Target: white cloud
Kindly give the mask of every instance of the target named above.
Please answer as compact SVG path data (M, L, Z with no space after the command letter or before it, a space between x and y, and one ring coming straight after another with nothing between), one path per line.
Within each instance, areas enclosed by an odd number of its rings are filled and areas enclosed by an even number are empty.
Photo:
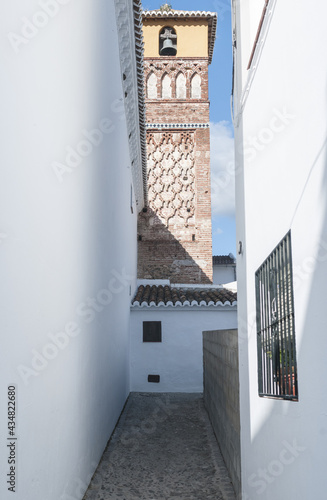
M210 125L211 175L212 215L233 215L235 212L235 190L234 167L234 141L232 127L230 123L226 121L222 121L217 123L212 122Z

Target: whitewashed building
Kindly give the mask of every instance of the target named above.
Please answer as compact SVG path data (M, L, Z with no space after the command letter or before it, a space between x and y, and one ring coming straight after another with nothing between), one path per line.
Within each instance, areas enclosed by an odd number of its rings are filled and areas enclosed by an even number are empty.
M327 348L325 303L327 295L327 63L323 55L327 42L326 18L327 4L322 0L310 3L301 0L284 2L273 0L234 0L233 5L234 56L234 117L236 150L237 254L240 384L242 500L273 499L303 500L326 497L327 425L327 366L324 354Z
M210 285L170 284L169 280L138 280L138 288L131 307L131 326L130 377L131 391L160 392L203 392L203 343L202 332L206 330L222 329L220 330L237 328L237 297L235 292L226 288Z
M212 257L213 261L213 283L216 285L221 285L236 282L236 260L233 254L231 253L228 255L216 255Z
M180 300L165 298L164 304L137 303L137 215L147 203L141 7L139 0L78 0L14 0L0 6L0 48L4 70L0 85L2 154L0 193L0 224L1 308L0 321L2 360L0 366L3 392L0 399L1 427L1 447L0 498L6 500L14 496L19 500L78 500L82 499L131 390L161 390L202 391L202 330L236 327L236 294L222 288L213 296L217 287L199 288ZM143 339L145 322L162 324L161 351ZM161 384L147 377L162 376Z
M1 161L0 204L1 304L0 326L1 336L1 467L0 498L23 500L81 500L129 394L129 347L130 303L136 284L136 217L144 202L143 177L144 157L143 80L140 5L139 0L110 2L104 0L54 1L17 0L0 4L1 57L3 70L1 81ZM7 434L8 388L10 397L16 396L15 419L9 420L12 434ZM12 450L6 446L8 436L13 440Z

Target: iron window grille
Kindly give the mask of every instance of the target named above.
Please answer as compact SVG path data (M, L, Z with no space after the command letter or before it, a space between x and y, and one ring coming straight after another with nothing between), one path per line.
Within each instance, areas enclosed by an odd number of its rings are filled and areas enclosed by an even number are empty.
M292 261L291 242L291 234L290 230L256 272L256 308L257 330L258 377L259 387L259 395L297 401L298 396L295 332L294 319Z

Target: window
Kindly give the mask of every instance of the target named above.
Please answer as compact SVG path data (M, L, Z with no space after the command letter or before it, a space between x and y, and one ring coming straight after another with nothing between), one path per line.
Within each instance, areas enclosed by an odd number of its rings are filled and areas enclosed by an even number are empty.
M161 321L144 321L143 324L143 342L161 342L162 340L161 325Z
M256 280L256 302L258 370L259 395L292 400L298 400L297 372L294 318L292 262L291 247L291 233L289 232L277 246L257 271L255 276Z

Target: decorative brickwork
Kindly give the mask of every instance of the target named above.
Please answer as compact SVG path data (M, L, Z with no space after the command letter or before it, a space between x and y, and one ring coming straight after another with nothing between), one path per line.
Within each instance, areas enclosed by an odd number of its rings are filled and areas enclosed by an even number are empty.
M188 58L178 59L175 57L159 57L144 60L145 90L147 99L160 99L160 101L166 99L165 94L168 84L167 78L170 78L171 92L171 99L180 99L177 95L178 80L183 76L185 80L185 95L184 99L192 99L192 103L197 100L208 101L208 58ZM201 90L201 97L197 97L199 93L192 98L192 81L195 88L194 79L195 77ZM157 88L155 93L154 86Z
M212 283L211 203L210 192L210 147L208 81L208 57L180 58L173 56L144 58L144 80L146 100L148 205L146 210L140 213L138 223L138 277L148 279L168 278L173 283Z
M166 132L148 132L147 137L148 161L148 182L149 206L155 210L158 218L166 227L182 225L188 228L189 222L194 224L195 198L194 145L194 132L182 132L178 133Z

